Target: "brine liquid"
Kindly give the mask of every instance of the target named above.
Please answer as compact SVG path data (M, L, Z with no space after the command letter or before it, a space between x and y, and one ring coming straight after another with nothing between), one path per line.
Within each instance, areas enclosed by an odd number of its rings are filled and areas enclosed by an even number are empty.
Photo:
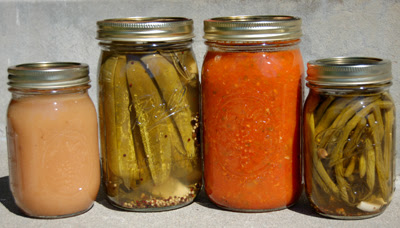
M104 183L107 196L112 204L123 209L137 211L158 211L177 208L191 203L201 188L201 172L199 130L199 87L197 67L191 49L183 49L164 52L160 50L156 52L142 53L119 53L103 52L99 69L99 113Z
M392 99L387 92L364 92L355 88L351 94L344 94L338 89L336 95L331 87L330 93L320 92L312 88L305 104L304 113L304 141L305 175L306 193L312 205L318 213L330 217L346 219L355 219L366 218L378 215L383 212L390 203L394 189L394 177L395 109Z

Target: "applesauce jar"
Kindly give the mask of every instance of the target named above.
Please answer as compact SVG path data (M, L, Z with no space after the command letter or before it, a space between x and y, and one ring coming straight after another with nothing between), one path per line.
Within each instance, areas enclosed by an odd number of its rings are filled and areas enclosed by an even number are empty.
M90 80L88 75L89 71L88 65L79 63L65 62L40 62L13 66L8 68L9 78L9 90L13 95L7 111L7 135L10 188L17 205L27 216L45 218L56 218L72 216L83 213L91 208L99 190L100 180L100 170L97 117L94 105L88 94Z
M174 209L190 204L197 195L201 187L202 177L199 134L199 84L198 71L191 45L193 36L193 23L191 19L175 17L135 17L131 18L110 19L98 22L98 38L102 49L99 66L99 115L103 172L103 179L107 197L111 204L121 209L133 211L160 211Z
M316 60L308 62L307 79L307 85L310 89L304 108L304 148L306 193L311 204L320 215L341 219L358 219L367 218L379 215L387 208L391 201L395 186L395 107L389 91L392 79L391 64L389 60L367 57L336 57Z
M301 34L301 18L289 16L233 16L209 19L204 21L204 35L208 48L202 68L202 102L204 134L204 177L206 194L217 205L228 210L252 212L268 211L282 209L293 205L299 197L301 192L300 137L300 126L303 92L303 63L299 45Z

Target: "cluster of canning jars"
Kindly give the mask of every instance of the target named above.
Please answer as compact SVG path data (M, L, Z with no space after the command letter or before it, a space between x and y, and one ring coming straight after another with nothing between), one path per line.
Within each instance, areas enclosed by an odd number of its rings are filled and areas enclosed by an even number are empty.
M338 218L364 218L380 214L390 202L394 188L394 136L395 120L394 105L388 91L391 82L390 61L371 58L333 58L309 62L307 79L310 92L303 111L304 66L299 46L301 35L301 18L289 16L235 16L204 20L204 28L207 50L202 67L201 84L192 47L193 23L192 19L172 17L141 17L99 20L97 37L102 48L98 71L98 111L100 131L102 175L106 196L110 203L119 208L134 211L160 211L178 208L191 203L199 193L203 182L206 194L212 202L222 208L236 211L257 212L283 209L296 203L302 191L301 140L303 134L304 168L306 193L313 207L322 215ZM8 138L11 189L19 207L31 217L61 217L81 213L90 208L98 190L99 169L95 112L86 91L89 87L88 68L73 63L39 64L9 67L10 90L13 95L8 112ZM50 122L35 113L43 110L52 115ZM25 180L25 171L30 173L29 180ZM37 197L38 189L44 190ZM47 174L39 178L40 172Z

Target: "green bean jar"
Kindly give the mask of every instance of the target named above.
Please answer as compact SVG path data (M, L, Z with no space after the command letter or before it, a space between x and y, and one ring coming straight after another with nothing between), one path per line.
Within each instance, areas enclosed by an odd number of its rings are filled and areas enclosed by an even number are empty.
M394 191L395 173L395 107L389 91L392 79L391 70L391 61L382 59L359 57L337 57L308 62L308 70L307 85L310 89L304 110L304 146L306 194L311 204L318 213L324 216L342 219L358 219L372 217L380 214L386 209L390 202Z
M99 117L104 186L108 200L115 206L126 210L137 211L160 211L178 208L193 202L201 187L202 179L199 134L199 85L198 70L191 45L193 36L193 23L192 19L173 17L134 17L130 18L110 19L97 22L98 28L98 37L102 49L99 65Z

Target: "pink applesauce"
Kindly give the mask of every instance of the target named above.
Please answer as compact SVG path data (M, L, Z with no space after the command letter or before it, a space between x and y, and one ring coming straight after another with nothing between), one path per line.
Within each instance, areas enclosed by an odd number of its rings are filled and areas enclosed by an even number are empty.
M87 92L89 87L86 82L85 85L47 91L42 89L37 91L11 88L13 96L8 108L7 119L7 131L10 179L10 185L15 201L19 208L29 216L38 217L63 217L82 213L91 208L98 192L100 183L100 170L96 110Z

